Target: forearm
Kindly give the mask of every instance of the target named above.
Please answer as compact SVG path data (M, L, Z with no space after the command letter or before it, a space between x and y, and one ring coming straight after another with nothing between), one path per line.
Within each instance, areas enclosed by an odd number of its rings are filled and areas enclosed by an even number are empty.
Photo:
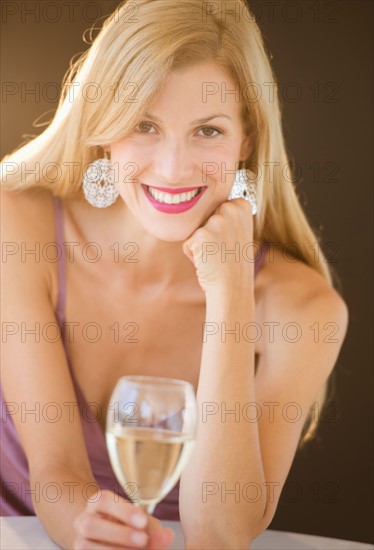
M199 411L199 422L198 435L194 453L181 477L180 512L187 548L247 548L262 518L266 503L265 480L260 447L257 422L249 422L243 411L248 403L256 401L254 387L254 345L245 334L245 325L254 321L254 299L250 294L241 296L232 295L227 299L207 299L206 318L206 328L215 330L215 334L205 335L197 396ZM236 328L236 334L224 332Z
M40 488L33 496L33 502L36 513L42 523L45 530L55 543L64 549L72 549L75 535L74 522L76 518L86 507L91 496L100 489L94 478L90 476L77 475L71 472L60 469L50 474L45 474L37 476L30 480L31 488L36 487Z

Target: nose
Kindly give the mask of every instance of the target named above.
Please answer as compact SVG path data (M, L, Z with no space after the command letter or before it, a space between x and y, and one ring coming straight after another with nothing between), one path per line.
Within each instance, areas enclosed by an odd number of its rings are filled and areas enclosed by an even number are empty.
M187 147L183 140L179 139L176 137L172 137L164 142L157 150L154 162L154 172L159 184L170 184L171 188L174 185L191 184L193 172L193 163Z

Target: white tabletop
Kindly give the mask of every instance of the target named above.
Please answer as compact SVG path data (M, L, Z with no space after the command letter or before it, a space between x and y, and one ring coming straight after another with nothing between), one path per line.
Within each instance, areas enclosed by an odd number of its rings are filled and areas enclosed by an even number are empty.
M370 550L374 549L373 545L324 537L271 530L267 530L252 543L251 550ZM0 517L0 549L5 550L51 550L60 548L51 541L37 517L33 516L25 517ZM172 528L176 534L173 544L170 548L174 550L184 550L183 536L180 523L171 521L162 521L163 526Z

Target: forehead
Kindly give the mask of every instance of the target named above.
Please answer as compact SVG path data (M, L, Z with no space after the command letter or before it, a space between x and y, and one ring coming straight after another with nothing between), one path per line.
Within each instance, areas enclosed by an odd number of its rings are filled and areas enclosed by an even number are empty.
M154 115L168 115L178 110L178 116L183 118L190 115L194 118L202 117L211 112L221 112L233 116L240 116L241 106L239 88L239 83L234 79L229 70L212 62L204 62L196 65L175 69L170 72L160 93L150 110Z

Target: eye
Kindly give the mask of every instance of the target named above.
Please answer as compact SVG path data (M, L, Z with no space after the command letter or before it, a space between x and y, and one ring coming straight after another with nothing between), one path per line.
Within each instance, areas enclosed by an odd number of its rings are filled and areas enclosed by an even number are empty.
M199 131L204 132L203 136L208 138L223 134L223 132L217 128L209 126L204 126L206 127L202 127Z
M140 133L147 134L151 133L149 130L155 127L151 124L152 123L145 121L141 121L135 128L135 130Z

